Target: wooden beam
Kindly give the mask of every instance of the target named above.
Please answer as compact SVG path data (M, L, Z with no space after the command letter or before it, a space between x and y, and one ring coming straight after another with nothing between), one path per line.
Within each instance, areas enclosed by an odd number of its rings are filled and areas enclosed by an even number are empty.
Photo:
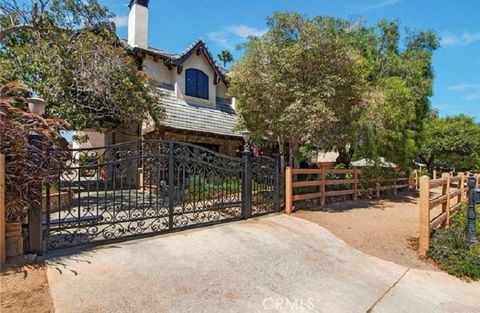
M317 174L319 175L321 171L320 169L292 169L292 174Z
M292 200L295 201L307 200L316 199L320 198L322 195L322 193L320 192L316 193L312 193L299 195L293 195Z
M286 187L285 193L286 197L286 201L285 205L287 214L291 214L292 212L292 197L293 193L292 182L292 169L291 167L287 167L285 172L286 174L285 189Z
M354 168L353 181L354 179L354 189L353 200L356 201L357 201L358 197L358 173L357 168Z
M430 210L439 205L442 204L446 203L447 199L447 195L442 194L442 195L433 199L429 201L429 204Z
M441 186L442 186L447 183L447 182L446 178L441 178L439 179L430 180L429 182L429 185L430 189L435 188Z
M446 222L447 216L447 212L443 212L438 216L433 219L429 224L430 229L434 229L438 227L440 225Z
M177 74L181 75L179 74L181 74L183 70L183 66L181 65L177 65Z
M333 185L350 184L354 184L355 182L355 180L353 179L346 179L344 180L338 179L336 180L325 180L325 185Z
M426 256L429 248L430 230L430 206L429 199L430 191L429 176L422 176L420 179L420 194L419 207L420 217L419 242L419 252L421 256Z
M461 173L460 176L461 176L459 184L460 184L460 187L461 193L458 199L458 202L461 202L466 200L465 183L466 178L464 173Z
M320 180L317 180L313 181L299 181L293 182L293 188L303 187L318 186L322 185L323 183L324 182Z
M450 224L450 205L451 207L450 201L451 197L450 196L450 177L451 177L450 173L445 174L447 175L441 175L443 176L447 179L447 183L446 184L442 189L444 192L447 198L445 203L442 207L442 211L446 213L445 227L446 226L448 227Z
M321 206L325 206L326 202L326 189L325 180L326 176L325 173L325 169L321 169L320 171L320 175L321 179L323 182L321 186L321 191L322 195L321 200Z
M354 190L352 189L350 189L348 190L331 191L325 192L326 197L327 196L337 196L346 195L350 195L354 193Z

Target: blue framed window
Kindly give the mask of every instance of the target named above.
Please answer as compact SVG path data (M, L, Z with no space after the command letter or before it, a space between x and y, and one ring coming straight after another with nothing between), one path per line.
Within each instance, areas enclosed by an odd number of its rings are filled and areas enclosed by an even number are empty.
M187 96L195 97L205 99L209 99L209 85L208 76L203 72L199 70L195 69L187 69L185 73L186 73L186 80L185 87Z

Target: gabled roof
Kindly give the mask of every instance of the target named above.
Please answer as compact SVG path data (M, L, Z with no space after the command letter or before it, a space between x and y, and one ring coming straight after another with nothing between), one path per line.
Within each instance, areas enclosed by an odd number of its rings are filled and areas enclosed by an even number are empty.
M238 116L232 107L229 99L217 98L215 103L215 107L207 107L201 104L197 104L193 101L187 101L177 98L173 90L173 86L161 86L160 89L163 95L160 99L159 105L165 109L166 118L160 123L164 127L182 130L206 133L225 136L242 138L242 134L235 129L238 121ZM144 130L145 133L155 130L154 125L149 125Z
M200 38L195 41L181 53L173 53L154 47L149 46L147 49L129 46L126 40L121 41L122 45L127 49L137 54L144 54L153 56L153 57L162 59L167 67L176 67L180 73L183 69L183 64L194 52L198 55L203 53L215 73L215 84L221 79L226 83L226 77L229 71L217 64L211 52L205 42Z

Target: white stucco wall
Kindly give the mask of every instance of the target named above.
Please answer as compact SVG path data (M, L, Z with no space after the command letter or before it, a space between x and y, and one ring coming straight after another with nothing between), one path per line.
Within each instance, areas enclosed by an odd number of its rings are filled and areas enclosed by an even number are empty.
M159 83L165 83L169 84L174 85L174 70L169 70L167 66L164 65L162 60L154 61L153 57L147 56L144 60L143 66L143 70L150 76L155 79Z
M332 151L328 152L319 152L317 156L316 162L322 163L323 162L335 162L339 155L339 153L337 152Z
M216 89L216 97L226 98L230 98L227 95L227 88L224 82L222 81L221 81L217 84Z
M177 98L181 99L187 102L191 102L198 104L214 107L217 97L224 98L230 98L227 94L227 85L221 80L216 86L214 83L215 74L208 61L203 54L199 56L194 53L184 62L182 73L178 75L176 67L171 70L160 60L155 61L152 56L145 56L143 64L143 70L160 84L163 83L169 84L173 86L175 90ZM208 76L209 80L209 98L208 100L200 98L185 96L185 76L186 70L192 68L200 70Z
M86 148L103 147L103 146L111 144L112 137L111 132L99 133L101 132L91 131L78 131L73 133L75 134L73 135L82 136L86 135L89 137L88 138L87 142L80 144L74 141L71 146L75 149L82 148Z
M74 132L74 135L82 136L87 134L88 138L87 142L80 144L74 141L71 146L75 149L82 148L96 148L124 142L136 141L139 139L137 135L128 134L125 132L108 130L103 132L91 131L80 131Z

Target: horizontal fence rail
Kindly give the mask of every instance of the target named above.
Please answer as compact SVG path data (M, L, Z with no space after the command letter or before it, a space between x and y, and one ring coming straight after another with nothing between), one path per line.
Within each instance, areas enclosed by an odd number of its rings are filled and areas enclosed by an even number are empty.
M463 173L459 173L456 177L448 173L444 173L441 178L435 179L431 179L427 176L422 176L419 183L420 193L419 207L420 211L419 251L420 255L425 256L428 251L430 243L430 236L433 230L443 225L448 227L450 224L450 218L452 213L460 209L462 204L466 199L466 193L465 184L467 176Z
M299 169L288 167L286 169L286 179L285 183L286 201L285 209L287 214L293 213L293 202L320 199L320 203L323 207L329 197L344 196L351 196L353 200L357 200L359 195L374 192L378 198L381 192L387 190L393 190L395 194L399 189L409 188L409 178L397 176L390 180L384 180L384 185L372 179L362 179L361 175L362 171L358 169Z

